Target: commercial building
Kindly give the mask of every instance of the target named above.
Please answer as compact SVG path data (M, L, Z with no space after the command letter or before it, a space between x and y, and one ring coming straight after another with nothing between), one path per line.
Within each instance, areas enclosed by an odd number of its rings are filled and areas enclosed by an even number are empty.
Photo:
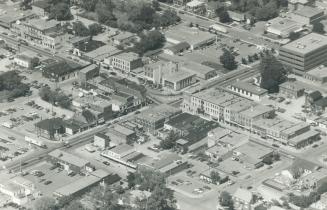
M217 73L216 69L210 67L194 62L186 62L182 64L181 63L180 68L181 70L194 74L195 74L196 78L202 79L203 80L207 80L216 76L217 74Z
M285 145L289 145L296 148L300 148L305 146L319 139L319 132L311 130L309 125L305 123L295 123L279 118L274 118L272 119L267 119L263 120L261 119L254 122L253 129L252 131L257 134L264 138L269 138L280 142Z
M266 31L271 34L285 38L289 37L289 36L292 32L296 32L295 33L300 31L303 30L304 23L302 24L299 22L293 21L293 20L288 18L276 17L276 18L269 20L266 27Z
M143 64L142 59L135 53L129 52L127 53L123 53L115 55L110 58L110 65L114 68L123 71L130 72L130 71L142 66Z
M111 56L114 56L119 54L122 53L122 50L120 50L113 46L107 45L105 45L98 48L88 52L84 53L81 57L85 60L93 63L100 64L105 64L105 66L110 66L110 62L106 64L106 60L110 59Z
M142 112L135 117L135 121L136 123L141 125L145 131L155 134L157 130L164 127L164 125L165 121L182 112L180 110L176 108L165 104L162 104L146 110Z
M165 48L163 51L165 53L169 55L174 55L179 54L190 48L190 45L186 42L181 42L179 43L174 45L170 47Z
M327 82L327 67L325 65L321 65L313 69L308 71L308 72L303 73L303 77L308 80L322 84Z
M81 69L78 73L78 78L80 83L83 84L89 80L93 79L95 77L99 76L99 72L100 70L99 66L95 65L96 64L92 64L90 65L85 67Z
M174 44L178 44L182 42L186 42L190 45L190 49L193 50L212 43L216 40L216 35L212 34L211 33L202 31L196 28L193 28L185 26L176 26L171 28L165 32L166 40L170 43Z
M228 10L228 13L230 17L233 21L239 22L243 22L246 21L246 17L244 13L235 12L235 11Z
M137 139L136 132L124 126L119 124L116 124L109 128L105 135L110 137L112 144L123 144L131 142L133 142Z
M313 24L318 22L324 18L324 11L315 7L307 6L305 6L296 10L291 13L291 18L297 22L308 25Z
M34 184L30 181L20 176L17 176L13 178L6 181L3 181L0 185L0 192L10 197L10 201L19 205L23 205L30 201L31 196L36 190Z
M150 81L155 84L162 84L163 82L163 78L165 75L169 75L174 73L178 71L179 69L179 63L161 61L160 59L160 61L153 63L148 64L144 66L144 78L149 81Z
M306 6L308 6L314 3L316 1L308 0L292 0L288 1L288 7L290 11L292 11L296 10L301 9Z
M253 196L252 192L246 189L240 188L239 187L233 195L232 194L232 198L234 202L234 204L236 209L249 210L253 209L251 208L253 197Z
M25 55L17 55L14 59L14 63L17 65L27 69L30 69L32 65L32 59L34 59L30 57Z
M261 118L266 118L271 116L275 111L270 107L265 106L257 104L250 100L234 94L225 90L219 89L209 89L192 95L188 97L185 97L182 105L183 111L204 116L211 119L232 124L243 128L250 129L252 124L254 120Z
M270 158L273 156L274 150L268 147L263 146L259 144L251 142L247 142L249 143L244 144L237 148L233 151L233 155L238 157L246 166L252 169L258 168L264 165L264 161L266 158Z
M103 150L110 147L110 137L105 134L101 133L98 133L94 135L94 140L93 145L101 149L102 150Z
M163 87L177 91L178 91L195 83L194 76L195 78L195 74L192 74L188 72L180 70L180 71L167 75L163 78Z
M48 154L48 161L54 165L58 165L58 164L64 168L65 170L69 172L72 171L76 173L78 173L88 171L93 171L93 167L91 166L90 162L86 160L71 154L62 150L58 149L57 149L49 153Z
M14 25L12 30L17 33L18 36L22 38L39 46L50 49L55 49L60 46L59 45L61 41L60 37L60 33L61 25L59 21L53 20L36 19L32 19L25 22L19 22L15 24Z
M205 13L206 9L206 5L205 2L197 0L193 0L187 3L186 4L185 9L190 12L200 15L206 14Z
M238 81L232 84L231 84L229 89L234 92L240 95L241 96L248 98L255 101L260 101L263 97L267 96L268 92L267 90L259 87L247 82Z
M128 43L132 41L137 38L136 34L131 33L127 31L122 32L117 30L115 34L111 37L110 37L114 44L117 45L123 45Z
M52 140L58 140L60 137L60 135L65 133L65 122L60 118L48 118L50 119L45 119L35 123L35 128L37 136L39 136Z
M24 10L26 11L20 10L19 6L15 6L3 4L1 4L0 13L0 26L9 29L11 29L14 24L16 24L17 21L25 21L36 17L37 16L33 11L29 10Z
M285 45L281 47L279 55L279 59L280 59L282 63L290 67L296 71L307 71L315 67L325 63L327 54L327 37L319 34L311 33L299 39Z
M83 66L79 64L73 62L67 61L56 61L47 65L42 68L42 76L56 82L60 82L64 81L68 79L76 78L78 76L78 72Z
M44 17L49 15L50 11L51 5L48 1L44 0L37 0L39 1L34 1L32 4L32 9L35 14L41 17Z
M284 95L289 98L298 98L304 95L304 91L305 91L304 87L299 82L295 81L288 81L279 85L279 93L283 94Z

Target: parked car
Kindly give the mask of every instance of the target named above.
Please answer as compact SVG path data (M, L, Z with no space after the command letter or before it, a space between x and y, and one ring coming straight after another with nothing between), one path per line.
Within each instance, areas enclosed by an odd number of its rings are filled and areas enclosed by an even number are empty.
M104 164L108 166L111 164L107 161L103 161L103 165Z
M47 180L49 181L44 182L44 185L48 185L52 183L52 181Z

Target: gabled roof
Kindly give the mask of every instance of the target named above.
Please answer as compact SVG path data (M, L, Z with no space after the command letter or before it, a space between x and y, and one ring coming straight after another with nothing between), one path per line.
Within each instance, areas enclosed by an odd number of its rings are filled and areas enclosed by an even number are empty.
M313 99L314 101L319 99L323 96L322 95L320 91L314 91L310 93L309 92L308 97L309 97Z

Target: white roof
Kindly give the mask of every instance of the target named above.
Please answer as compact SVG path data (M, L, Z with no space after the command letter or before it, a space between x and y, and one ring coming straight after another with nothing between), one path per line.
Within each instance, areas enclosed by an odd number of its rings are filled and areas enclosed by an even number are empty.
M194 0L186 4L188 7L196 7L204 4L205 3L197 0Z

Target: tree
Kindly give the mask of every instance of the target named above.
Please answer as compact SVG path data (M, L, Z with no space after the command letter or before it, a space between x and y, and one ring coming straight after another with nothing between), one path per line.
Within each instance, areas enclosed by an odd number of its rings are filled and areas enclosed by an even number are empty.
M135 185L135 181L136 177L134 173L130 172L128 172L128 174L126 178L127 178L128 188L130 189L134 187Z
M135 44L134 51L140 55L142 55L146 52L150 50L155 50L162 47L163 46L165 42L165 38L163 34L159 31L155 30L154 31L150 31L147 33L143 33L140 35L141 39L138 43Z
M80 21L77 21L73 23L73 31L74 31L76 36L83 36L81 37L89 36L90 34L90 32L88 28Z
M243 56L242 60L242 64L246 65L247 63L247 61Z
M69 4L62 2L58 3L55 3L55 4L51 6L49 17L51 19L55 19L59 21L71 20L73 16L72 15L70 9Z
M313 24L313 26L312 31L320 34L324 34L325 33L324 26L321 22L317 22Z
M32 0L23 0L20 4L20 9L23 10L32 9Z
M294 31L290 32L289 37L289 39L293 41L299 38L300 37L300 33L296 32L292 32Z
M86 210L86 209L82 204L80 201L75 200L71 202L65 207L65 210Z
M213 183L214 184L220 183L219 182L221 178L218 172L216 171L211 171L210 176L211 179Z
M37 57L33 57L31 60L31 63L30 68L32 69L37 66L39 65L40 61L41 60Z
M252 56L248 55L248 63L252 63L253 61L253 60Z
M262 58L260 63L259 68L261 75L261 82L260 86L265 89L266 89L270 92L274 92L278 91L278 85L285 81L287 73L282 64L272 55L268 53L263 57Z
M224 68L229 70L233 70L237 68L237 62L235 61L235 57L229 50L225 49L223 49L223 53L220 57L220 61L223 65Z
M34 206L34 210L56 210L56 200L54 198L50 197L43 197L39 198L39 199L35 201Z
M118 199L117 195L112 192L109 187L103 186L105 187L100 186L96 186L91 190L90 194L93 205L94 203L95 209L104 210L115 210L120 209L118 206Z
M94 11L97 3L98 3L99 0L80 0L79 3L80 1L80 6L84 9L88 11Z
M222 23L227 23L231 21L231 19L227 10L224 9L223 11L219 13L219 21Z
M167 137L166 139L165 139L160 142L160 148L165 149L163 150L167 150L173 148L175 146L177 138L180 137L177 134L172 131L171 130Z
M103 30L101 25L97 23L94 23L88 26L89 33L91 36L95 36L102 32L102 30Z
M253 56L254 61L255 60L259 60L259 57L257 53L256 52Z
M178 16L176 11L168 9L163 12L162 15L156 16L155 16L157 20L156 19L157 23L155 25L163 27L165 27L176 24L176 23L180 22L181 18Z

